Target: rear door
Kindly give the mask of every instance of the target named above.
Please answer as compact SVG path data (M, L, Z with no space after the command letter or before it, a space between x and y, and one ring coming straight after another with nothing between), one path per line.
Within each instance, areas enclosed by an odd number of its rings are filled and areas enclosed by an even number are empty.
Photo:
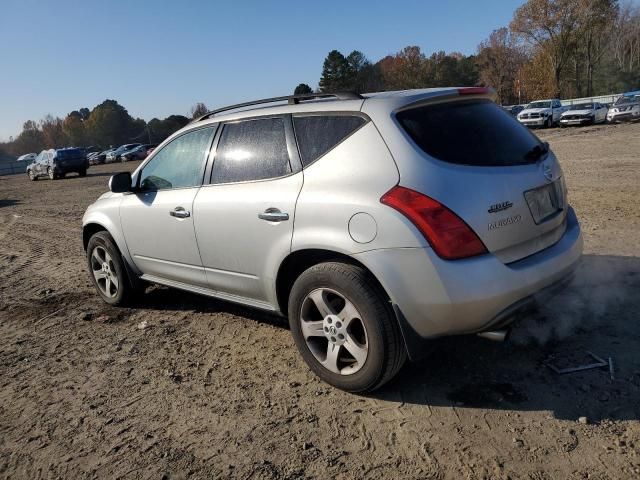
M197 286L206 286L206 278L200 257L195 236L193 202L201 186L206 158L209 151L215 128L209 126L192 130L177 137L163 147L149 162L144 165L137 178L138 191L124 196L120 208L121 225L128 249L137 267L146 275Z
M397 113L396 117L401 127L408 135L419 153L410 170L401 171L401 185L412 188L433 198L450 209L464 220L476 233L488 249L506 263L526 257L555 243L564 233L567 207L564 182L561 169L555 157L537 137L491 101L482 99L461 100L406 109Z
M291 250L296 201L304 180L293 136L290 116L284 116L264 117L227 123L221 126L208 185L203 186L194 202L195 229L201 256L210 288L227 295L252 299L260 306L267 307L274 305L272 288L279 263Z

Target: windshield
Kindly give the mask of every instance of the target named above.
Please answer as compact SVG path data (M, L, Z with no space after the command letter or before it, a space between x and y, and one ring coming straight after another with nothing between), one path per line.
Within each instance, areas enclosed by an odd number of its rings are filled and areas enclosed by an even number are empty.
M583 103L585 104L580 104L572 105L570 108L570 110L592 110L594 107L592 103Z
M551 108L551 102L549 101L540 101L538 102L534 102L530 103L527 107L527 109L549 108Z

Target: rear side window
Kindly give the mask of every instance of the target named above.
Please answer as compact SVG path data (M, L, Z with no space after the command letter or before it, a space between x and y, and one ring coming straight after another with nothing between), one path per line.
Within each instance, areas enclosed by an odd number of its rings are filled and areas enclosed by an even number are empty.
M366 123L362 117L357 116L319 115L314 116L300 117L293 118L295 132L302 159L303 166L307 166L330 150L352 133Z
M475 166L509 166L535 163L539 156L530 154L537 147L542 147L541 142L524 126L494 103L488 100L453 102L415 108L397 113L397 118L403 128L422 150L436 159L455 164Z
M211 183L225 183L249 181L280 177L289 174L291 170L288 153L284 122L283 118L265 118L238 122L224 125L218 145L212 171Z

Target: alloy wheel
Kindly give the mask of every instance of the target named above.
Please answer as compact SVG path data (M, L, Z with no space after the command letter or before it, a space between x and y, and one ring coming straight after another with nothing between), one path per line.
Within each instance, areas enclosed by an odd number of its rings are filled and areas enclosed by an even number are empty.
M105 297L113 298L118 294L119 284L119 280L116 272L114 263L111 257L104 247L98 246L93 250L91 257L91 267L92 273L100 290Z
M301 331L307 346L318 362L331 372L342 375L350 375L359 371L367 361L369 346L366 328L361 316L357 309L345 296L334 290L326 288L319 288L310 292L303 300L300 317Z

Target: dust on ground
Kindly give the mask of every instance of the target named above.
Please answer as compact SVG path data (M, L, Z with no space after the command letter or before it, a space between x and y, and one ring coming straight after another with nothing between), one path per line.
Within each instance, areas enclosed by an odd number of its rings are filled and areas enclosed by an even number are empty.
M640 199L640 124L538 131L560 158L585 237L585 255L576 284L556 298L544 322L515 327L521 341L496 344L472 336L434 340L425 359L405 366L395 380L370 396L351 395L332 388L316 379L298 356L284 319L162 287L152 287L134 309L106 307L96 296L87 276L81 241L81 218L86 206L104 191L110 174L137 166L137 162L91 167L86 178L31 182L24 176L0 177L0 474L4 478L289 478L370 478L615 479L640 477ZM544 364L550 355L588 351L615 361L615 381L606 368L559 376ZM549 321L567 328L548 329Z

